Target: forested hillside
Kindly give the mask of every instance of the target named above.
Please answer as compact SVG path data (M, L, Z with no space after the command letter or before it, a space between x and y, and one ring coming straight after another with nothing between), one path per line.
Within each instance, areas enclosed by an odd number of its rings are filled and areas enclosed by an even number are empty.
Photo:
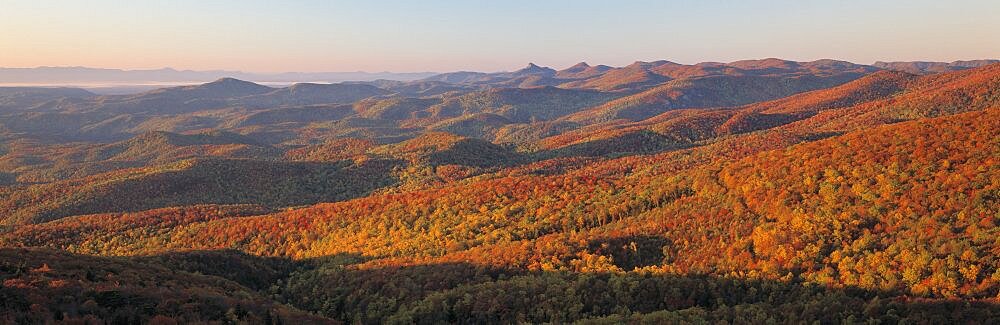
M0 102L20 107L0 111L0 323L103 320L108 322L409 323L982 323L1000 322L1000 110L1000 64L960 65L892 64L869 66L829 60L802 62L768 59L686 65L666 61L640 62L621 68L578 64L562 71L533 65L511 73L448 73L417 81L298 85L278 89L232 79L126 96L100 96L68 90L0 92Z

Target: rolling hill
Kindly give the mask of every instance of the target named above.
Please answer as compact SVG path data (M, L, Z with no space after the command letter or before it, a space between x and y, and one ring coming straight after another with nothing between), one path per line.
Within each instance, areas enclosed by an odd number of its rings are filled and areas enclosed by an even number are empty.
M239 105L255 108L267 108L285 106L340 103L351 103L362 99L389 94L389 91L373 86L361 84L324 84L300 83L261 94L256 94L248 96L232 96L240 97L234 101Z
M121 211L136 211L169 206L215 203L219 204L258 203L274 207L292 206L327 201L336 201L363 195L394 183L393 175L389 172L398 164L392 160L344 161L328 163L285 162L239 159L202 159L194 158L148 167L125 169L74 179L49 183L5 188L1 193L4 225L41 222L74 215Z
M651 117L668 110L682 108L705 108L746 105L750 103L786 97L797 93L836 86L862 76L861 74L850 74L831 77L803 76L786 77L760 76L710 76L672 80L639 93L614 100L601 105L574 113L563 118L570 121L593 123L618 119L639 120Z

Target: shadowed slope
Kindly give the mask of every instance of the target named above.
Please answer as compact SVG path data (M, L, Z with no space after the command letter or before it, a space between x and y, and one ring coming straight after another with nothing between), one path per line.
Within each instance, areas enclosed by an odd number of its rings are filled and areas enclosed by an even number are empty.
M31 323L77 322L82 323L166 323L231 322L268 323L272 322L334 324L338 322L306 313L274 302L257 292L222 278L177 271L162 264L123 259L79 255L44 249L16 249L2 248L0 252L0 278L4 284L0 289L0 317L4 322Z
M212 203L224 204L255 203L276 207L335 201L366 195L376 189L391 185L394 181L390 172L399 162L382 160L370 160L357 163L346 161L330 163L284 162L232 159L191 159L153 167L128 169L72 180L13 188L6 188L0 191L0 210L5 212L2 225L35 223L74 215L107 212L136 211L162 207Z

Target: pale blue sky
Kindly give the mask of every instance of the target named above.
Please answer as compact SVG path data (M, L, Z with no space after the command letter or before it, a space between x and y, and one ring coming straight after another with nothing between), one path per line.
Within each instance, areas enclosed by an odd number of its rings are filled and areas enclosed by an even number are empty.
M1000 57L1000 0L822 1L589 1L579 0L415 1L279 1L215 0L125 1L97 0L80 1L0 0L0 67L77 66L132 68L228 69L261 72L296 71L442 71L465 70L494 71L518 69L529 61L561 69L578 61L621 66L636 60L665 59L685 63L776 57L798 60L833 58L869 64L877 60L950 60Z

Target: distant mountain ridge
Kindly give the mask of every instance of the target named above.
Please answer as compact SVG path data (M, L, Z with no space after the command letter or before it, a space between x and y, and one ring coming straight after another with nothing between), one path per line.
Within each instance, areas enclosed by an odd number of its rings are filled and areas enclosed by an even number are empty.
M166 83L207 82L227 77L258 82L331 82L354 81L371 81L381 79L408 81L426 78L437 74L433 72L400 73L386 72L290 72L270 74L220 70L199 71L189 70L178 70L170 68L143 70L132 70L77 67L38 67L34 68L0 68L0 83L21 84L76 84L99 83Z
M567 69L557 70L533 64L517 71L496 73L464 72L437 75L418 81L375 81L334 84L300 83L286 87L270 87L233 76L198 85L168 87L122 96L91 96L83 90L72 96L45 91L45 96L22 96L23 88L7 96L0 92L0 106L11 110L0 119L0 129L50 140L80 139L118 141L146 131L186 132L221 127L234 127L269 138L275 143L294 138L298 132L316 135L321 143L329 136L376 138L392 142L415 136L425 128L447 130L468 136L508 142L526 143L542 135L549 136L589 124L621 119L637 121L674 109L739 105L780 98L799 92L834 86L879 70L875 67L834 60L799 62L771 58L727 63L710 62L688 65L667 61L637 62L621 68L579 63ZM550 126L535 123L560 119ZM295 130L315 122L311 130Z
M799 62L773 58L755 60L744 60L727 63L713 62L705 62L694 64L681 64L664 60L648 62L638 61L623 67L612 67L604 65L591 66L584 61L562 70L557 70L530 63L524 68L511 72L488 73L463 71L439 74L419 81L423 82L444 82L462 85L482 87L515 87L522 88L531 87L554 86L562 88L587 89L630 93L645 89L654 85L677 79L712 76L791 76L811 74L826 77L837 74L852 73L868 73L880 69L872 66L827 59L808 62Z
M984 59L982 60L972 60L964 61L942 62L916 61L884 62L880 61L874 63L873 66L883 69L900 71L917 74L923 74L944 72L961 70L980 67L1000 62L1000 60L990 59Z
M581 62L565 69L559 70L530 63L524 68L510 72L488 72L461 71L441 73L429 72L396 73L387 71L379 72L304 72L258 73L224 70L179 70L171 68L133 70L83 67L60 67L44 66L32 68L0 68L0 84L41 86L46 85L119 85L204 83L223 78L232 78L262 83L341 82L434 81L456 84L493 84L504 80L507 86L527 85L532 86L558 85L570 81L576 81L578 85L611 72L607 78L642 80L653 78L658 82L683 76L722 72L728 69L774 71L795 69L806 63L852 65L922 74L951 71L973 68L999 62L1000 60L992 59L945 62L919 61L879 61L867 66L843 61L821 60L810 62L797 62L768 58L759 60L745 60L726 63L708 62L686 65L663 60L648 62L638 61L625 67L613 67L605 65L591 65Z

